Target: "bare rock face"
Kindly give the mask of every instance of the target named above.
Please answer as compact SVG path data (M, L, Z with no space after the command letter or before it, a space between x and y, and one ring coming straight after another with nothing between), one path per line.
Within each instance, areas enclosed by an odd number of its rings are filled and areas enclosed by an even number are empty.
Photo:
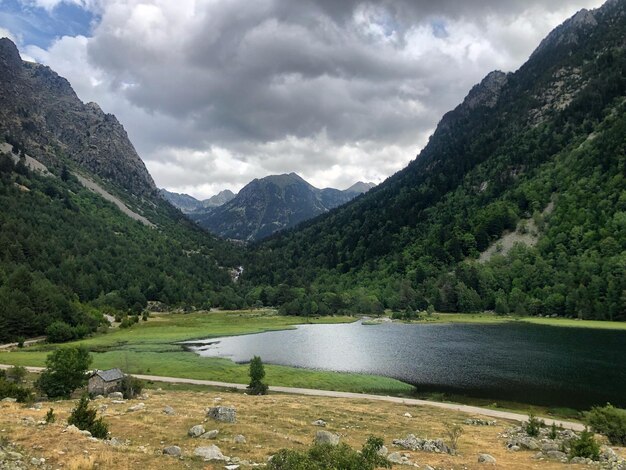
M58 156L63 155L87 171L135 195L141 196L156 195L156 187L144 164L137 154L123 127L113 115L104 113L96 103L84 104L77 96L68 81L47 67L39 64L22 61L15 44L4 37L0 42L0 133L10 136L23 144L27 153L48 166L57 168L62 164Z
M583 9L554 30L544 39L533 53L531 58L536 56L545 50L563 45L576 44L582 39L587 32L598 24L593 12L586 9Z

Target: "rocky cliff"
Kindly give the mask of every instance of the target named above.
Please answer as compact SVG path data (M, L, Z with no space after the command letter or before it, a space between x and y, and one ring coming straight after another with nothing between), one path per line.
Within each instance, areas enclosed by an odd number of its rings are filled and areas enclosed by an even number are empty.
M17 48L13 42L3 37L0 41L0 132L23 147L30 155L52 168L57 168L65 164L74 166L113 184L118 188L137 196L155 196L156 187L144 164L133 147L124 128L113 115L104 113L96 103L85 104L78 98L68 81L47 67L39 64L22 61Z

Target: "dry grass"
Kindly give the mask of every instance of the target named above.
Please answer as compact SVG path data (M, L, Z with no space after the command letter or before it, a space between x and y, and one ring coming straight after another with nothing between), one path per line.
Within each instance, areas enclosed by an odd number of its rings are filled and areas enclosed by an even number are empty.
M51 467L75 470L92 469L162 469L167 468L196 469L222 469L224 464L208 464L192 457L194 447L216 443L226 455L261 463L278 450L285 447L302 449L309 445L318 428L311 425L312 420L323 419L328 423L326 430L340 434L345 442L359 449L370 434L382 437L391 451L397 450L391 444L392 439L402 437L409 433L428 438L445 437L445 423L462 423L469 415L438 409L369 401L278 395L257 397L225 392L149 392L144 411L130 413L126 411L136 400L114 405L107 399L92 402L92 406L108 406L102 413L109 425L112 435L122 440L130 439L129 445L114 447L65 431L66 418L76 401L44 403L41 410L31 410L16 404L0 403L0 432L22 447L30 457L44 457ZM532 460L533 452L508 452L499 434L510 424L503 422L494 427L475 427L463 425L464 433L460 438L457 457L409 451L411 461L439 468L453 469L486 467L477 463L477 454L485 451L497 459L497 468L532 469L580 468L572 465ZM233 424L216 423L205 419L205 409L218 404L237 407L238 422ZM195 424L203 424L207 430L218 429L220 433L216 441L193 439L187 436L187 430ZM23 418L31 417L36 421L43 420L48 407L54 407L58 423L42 426L24 423ZM184 456L182 460L162 455L162 449L169 445L180 445ZM162 411L165 405L171 405L178 413L174 416L167 416ZM247 444L233 444L233 437L239 434L246 436ZM408 411L413 418L403 417Z

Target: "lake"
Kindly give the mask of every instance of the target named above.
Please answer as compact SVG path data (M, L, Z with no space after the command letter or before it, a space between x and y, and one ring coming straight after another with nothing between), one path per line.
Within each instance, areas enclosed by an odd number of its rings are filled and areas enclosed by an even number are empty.
M351 324L329 325L301 325L296 329L206 340L193 343L190 348L202 356L229 358L238 363L247 362L256 354L267 363L314 369L372 374L390 377L415 385L419 392L443 392L499 400L509 400L540 405L559 406L585 409L595 404L610 402L617 406L626 406L626 331L550 327L523 323L510 323L490 325L472 324L403 324L391 323L369 326L356 322Z

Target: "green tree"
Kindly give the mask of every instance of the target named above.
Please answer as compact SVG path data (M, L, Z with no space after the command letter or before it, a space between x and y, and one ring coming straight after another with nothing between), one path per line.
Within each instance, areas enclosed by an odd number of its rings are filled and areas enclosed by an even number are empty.
M268 389L267 385L263 383L263 379L265 376L265 371L264 366L260 357L254 356L250 363L249 373L250 379L250 383L248 387L249 392L254 395L263 395L267 394Z
M108 425L104 422L102 418L96 418L97 410L95 409L89 408L89 398L87 394L84 394L77 405L72 411L68 419L68 424L73 425L82 430L89 431L93 437L105 439L108 434Z
M61 348L54 351L46 358L46 368L37 381L36 386L43 392L51 398L62 397L69 398L72 392L83 385L87 382L87 372L92 362L92 358L89 352L86 348L82 347Z

